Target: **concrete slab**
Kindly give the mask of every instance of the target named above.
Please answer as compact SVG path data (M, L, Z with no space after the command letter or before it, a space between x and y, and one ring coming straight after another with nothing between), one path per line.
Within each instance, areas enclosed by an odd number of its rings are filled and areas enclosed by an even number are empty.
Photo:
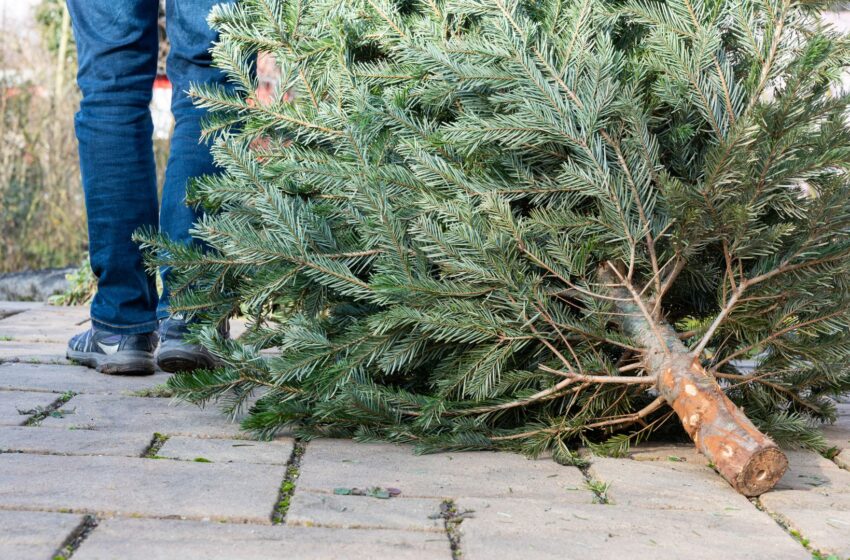
M188 461L192 461L199 458L216 463L226 462L284 465L288 462L293 450L294 441L290 438L281 438L275 441L265 442L247 440L219 439L203 439L175 436L170 438L158 452L157 456Z
M405 497L452 497L460 495L482 497L502 496L545 497L562 496L578 503L592 503L593 494L586 488L584 476L577 468L561 466L549 459L531 460L517 454L484 452L446 453L415 456L411 447L387 444L361 444L346 440L320 439L311 441L302 460L298 489L330 494L337 487L354 487L365 488L375 486L400 488Z
M588 558L627 558L631 560L713 560L730 557L752 560L809 560L811 555L771 519L753 508L748 511L732 511L720 514L699 511L649 510L633 507L563 503L555 500L485 499L460 499L456 502L460 511L473 510L472 517L464 520L460 526L464 560L487 560L507 557L561 560L582 560Z
M286 521L288 525L319 526L353 529L395 529L425 531L444 533L444 521L439 516L441 500L435 499L397 497L388 499L380 499L364 496L340 496L314 493L296 490L292 498Z
M841 449L850 449L850 426L835 424L833 425L824 426L821 430L828 444Z
M83 516L74 514L22 511L0 511L0 558L7 560L50 560L68 537L82 522Z
M46 305L17 313L0 320L0 338L11 338L16 341L29 342L66 343L70 337L79 332L88 328L89 318L88 308L82 307L68 307Z
M58 394L22 391L0 391L0 425L5 426L19 426L25 423L34 413L24 413L41 407L47 407L59 398Z
M0 340L0 363L12 362L33 363L70 364L65 358L65 352L67 347L67 343L38 343L22 341L8 340Z
M342 529L240 525L190 521L173 521L130 519L109 519L102 522L75 554L74 560L172 560L176 558L183 560L279 560L283 558L335 560L350 560L356 558L367 558L371 560L431 560L450 557L449 545L445 535L427 533L384 530L346 530Z
M174 403L167 399L106 395L97 395L85 394L74 397L72 402L76 413L60 418L48 417L42 424L47 427L61 427L65 428L80 427L102 430L110 430L153 433L158 432L170 435L184 435L202 437L243 437L237 424L230 421L216 408L201 408L185 403Z
M148 448L152 438L151 433L139 433L84 430L70 430L59 428L33 427L13 427L0 427L0 452L11 452L66 455L104 455L138 457Z
M46 304L42 302L20 301L0 301L0 319L4 319L15 314L30 310L38 309L45 306Z
M789 461L789 469L781 480L777 484L774 490L812 490L816 492L832 494L837 492L850 493L850 472L842 469L833 462L813 452L791 451L785 451Z
M776 516L787 526L796 531L810 542L810 546L825 555L834 555L840 558L850 558L850 494L841 493L827 494L813 490L786 490L769 492L759 498L763 507Z
M239 464L211 464L151 459L91 456L65 456L14 454L0 454L0 467L3 483L0 487L0 508L84 512L93 512L103 515L166 517L174 516L198 519L245 521L270 524L270 517L285 470L278 466Z
M593 478L610 484L607 493L608 498L618 505L654 509L682 509L699 510L721 514L735 510L746 511L752 508L750 502L731 487L723 478L707 467L681 462L659 461L640 461L594 457L588 471Z
M698 452L694 445L690 444L643 443L630 449L629 456L632 460L644 461L683 462L698 465L706 466L710 463L705 456Z
M153 387L166 382L171 375L161 371L149 376L121 376L100 374L92 369L76 365L54 365L19 363L0 364L0 389L23 389L37 391L49 391L62 393L69 390L79 393L122 394Z

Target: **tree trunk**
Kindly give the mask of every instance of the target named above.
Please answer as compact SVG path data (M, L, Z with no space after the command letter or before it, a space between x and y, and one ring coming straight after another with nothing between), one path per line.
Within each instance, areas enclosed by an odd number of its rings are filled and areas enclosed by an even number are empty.
M662 320L651 325L645 315L632 300L628 290L620 288L610 292L621 301L616 302L617 311L623 315L622 324L624 332L635 339L645 350L643 361L647 374L657 376L657 390L677 414L699 451L709 459L724 478L738 491L746 496L757 496L771 489L783 477L788 465L787 458L773 441L759 431L745 415L724 393L713 376L702 367L699 360L684 346L671 326ZM602 273L603 282L615 285L618 281L609 274Z

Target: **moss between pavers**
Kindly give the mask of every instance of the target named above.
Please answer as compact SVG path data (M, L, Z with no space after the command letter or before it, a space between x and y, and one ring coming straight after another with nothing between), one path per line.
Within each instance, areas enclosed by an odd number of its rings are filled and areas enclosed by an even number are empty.
M842 560L837 556L824 553L814 548L811 544L810 540L802 535L799 531L791 528L779 515L775 514L763 506L758 498L752 498L750 501L754 504L757 509L767 514L785 531L808 551L812 554L812 560Z
M306 449L306 444L303 440L296 439L294 443L293 450L287 465L285 477L281 484L278 499L272 515L272 523L277 525L285 523L286 515L289 510L292 496L295 490L296 481L300 473L300 469L301 459Z
M87 537L97 526L99 522L98 518L92 515L86 515L80 524L69 536L53 556L51 560L69 560Z
M142 455L142 458L157 459L164 458L157 455L160 450L170 437L170 436L156 432L158 433L154 433L150 444Z

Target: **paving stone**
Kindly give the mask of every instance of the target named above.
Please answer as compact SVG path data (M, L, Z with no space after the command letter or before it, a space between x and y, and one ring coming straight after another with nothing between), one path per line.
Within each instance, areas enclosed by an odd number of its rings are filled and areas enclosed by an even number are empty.
M74 560L170 560L177 558L184 560L279 560L283 558L337 560L364 558L371 560L431 560L451 557L448 542L444 535L428 533L385 530L355 530L295 527L273 527L188 521L172 521L133 519L108 519L101 523L74 555Z
M41 302L19 301L0 301L0 319L4 319L15 314L25 311L40 308L45 306L45 304Z
M139 457L148 447L152 438L152 433L107 432L88 430L70 430L59 428L9 426L0 428L0 452L16 452L67 455L107 455L133 457Z
M159 517L176 516L198 519L245 521L268 524L285 470L279 466L242 464L212 464L163 460L98 456L66 456L15 454L0 454L0 470L3 474L4 485L0 485L0 508L11 508L41 510L68 510L76 512L95 512L102 515L143 516Z
M639 445L632 447L629 453L629 457L634 460L645 461L686 462L687 463L706 466L709 464L709 460L697 450L693 444L673 444L643 443Z
M775 487L776 490L811 490L822 493L850 493L850 472L843 470L833 462L813 452L785 451L789 461L789 469Z
M719 513L738 510L749 510L753 507L746 498L736 492L724 479L707 467L680 462L658 461L640 461L594 457L588 471L593 478L609 484L606 496L617 505L656 509L688 509Z
M585 487L584 477L577 468L561 466L549 459L531 460L514 453L473 452L414 455L411 447L387 444L362 444L346 440L321 439L310 442L302 461L297 489L330 493L337 487L355 487L366 488L375 486L400 488L405 497L451 497L461 495L481 497L502 496L548 497L561 496L578 503L591 503L593 494Z
M67 347L67 343L42 343L0 340L0 362L46 363L57 364L67 364L71 363L65 357L65 352Z
M810 541L810 546L826 555L833 554L841 558L850 558L850 494L837 493L829 495L811 490L784 490L770 492L761 496L760 501L763 507L775 515L786 525Z
M456 501L459 511L473 510L472 517L465 519L460 526L464 560L487 560L506 557L561 560L592 558L627 558L631 560L715 560L719 558L745 558L749 560L808 560L812 556L772 520L752 507L747 511L731 511L720 514L699 511L675 510L653 510L613 505L568 504L554 500L488 499L460 499ZM505 551L517 551L513 555Z
M101 374L87 367L75 365L57 365L14 363L0 364L0 390L9 388L42 391L64 392L69 390L79 393L98 393L109 394L128 393L153 387L165 383L171 375L160 371L153 375L145 376L122 376Z
M10 337L16 341L33 342L49 342L65 344L70 337L89 326L89 312L87 307L70 307L45 305L19 312L0 320L0 338Z
M439 532L444 532L444 524L441 518L433 516L439 515L441 499L434 499L397 497L389 499L380 499L364 496L341 496L315 493L296 490L291 500L290 507L286 517L288 525L319 526L354 529L400 529Z
M101 430L111 430L154 433L158 432L170 435L184 435L204 437L240 437L239 425L230 421L215 407L202 409L186 403L173 403L166 399L105 395L76 395L73 400L74 413L60 418L47 417L42 424L47 427L62 427L67 428L80 427Z
M281 438L275 441L265 442L246 440L218 439L202 439L177 436L169 438L157 454L162 457L191 461L201 458L215 463L224 462L251 463L281 465L286 465L292 453L294 442L291 438Z
M840 449L850 449L850 426L834 425L830 425L822 428L822 432L828 444L828 445L836 447Z
M51 559L67 538L79 525L83 519L82 515L43 512L15 511L0 511L0 558L7 560L47 560Z
M47 407L59 398L57 394L23 391L0 391L0 425L11 426L19 426L25 423L32 414L23 414L20 412L32 410L38 407Z

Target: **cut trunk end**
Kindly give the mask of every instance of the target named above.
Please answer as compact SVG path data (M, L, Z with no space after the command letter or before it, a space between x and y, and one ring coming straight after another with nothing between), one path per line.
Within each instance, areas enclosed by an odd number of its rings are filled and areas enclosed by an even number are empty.
M746 496L758 496L772 489L785 473L788 465L787 457L775 446L764 448L751 455L749 460L741 471L733 485L738 491Z
M622 326L625 333L633 337L645 351L643 359L646 373L657 378L656 386L660 394L674 410L699 451L709 459L721 475L739 492L747 496L757 496L773 488L787 470L788 460L772 440L760 432L746 416L725 394L712 375L703 368L698 359L685 347L672 327L663 320L650 322L648 313L633 301L633 295L624 288L612 288L612 294L617 300L617 309L622 315ZM604 267L600 273L601 280L608 285L622 284Z
M717 470L737 491L746 496L757 496L771 489L783 477L788 465L787 458L773 441L759 431L737 406L728 399L712 376L687 354L678 354L664 360L665 366L658 379L658 389L680 418L685 429L694 441L699 451L711 461Z

